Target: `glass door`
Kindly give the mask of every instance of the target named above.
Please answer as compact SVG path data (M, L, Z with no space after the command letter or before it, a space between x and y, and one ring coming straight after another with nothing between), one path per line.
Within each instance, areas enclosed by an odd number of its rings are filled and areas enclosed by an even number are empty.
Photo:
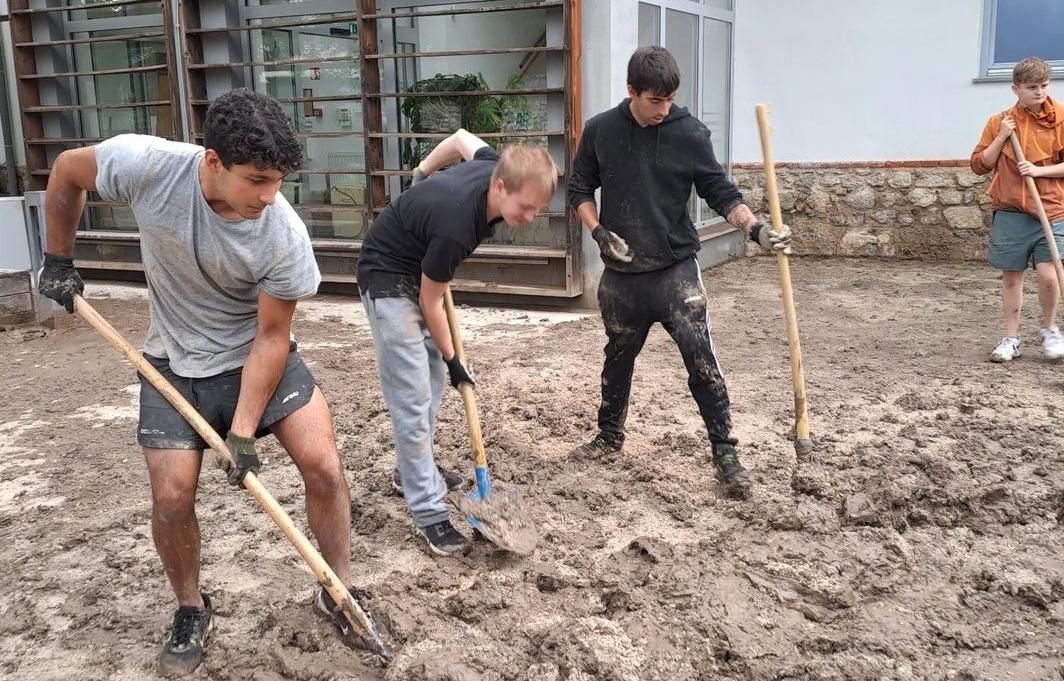
M711 132L715 156L725 170L730 171L732 40L734 14L731 0L658 0L654 2L640 2L638 6L638 39L640 45L662 45L672 53L680 66L681 82L675 101L700 119ZM723 219L693 192L689 212L696 225L702 226Z

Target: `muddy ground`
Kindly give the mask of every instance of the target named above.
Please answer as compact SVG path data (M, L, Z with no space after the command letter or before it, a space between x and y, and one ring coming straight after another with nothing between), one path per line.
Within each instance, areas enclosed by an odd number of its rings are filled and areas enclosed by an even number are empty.
M349 299L321 298L302 306L296 332L333 409L353 500L355 576L402 646L389 670L342 646L310 607L314 581L269 519L211 468L204 468L198 506L204 537L203 585L217 604L215 636L196 679L629 680L645 679L1064 679L1064 428L1064 368L1039 358L1032 286L1023 329L1027 355L1007 366L986 361L999 336L997 278L981 265L803 259L793 262L816 450L813 461L797 463L789 440L791 389L775 266L769 259L749 259L707 271L715 336L732 394L735 424L745 462L757 472L757 486L748 502L721 498L711 477L706 441L676 348L658 327L637 364L626 451L613 461L574 460L567 452L593 434L603 333L597 316L462 308L468 354L475 360L484 429L496 481L519 485L541 524L541 543L532 557L514 557L480 544L467 559L432 559L414 543L401 499L390 492L391 436L361 306ZM132 368L81 321L66 317L45 337L11 331L0 339L0 677L26 680L154 678L153 661L175 604L151 543L146 471L135 443L136 388ZM135 343L146 333L146 304L139 289L92 286L88 297ZM271 437L262 480L305 530L300 480ZM450 391L439 421L439 457L446 465L471 472L460 398Z

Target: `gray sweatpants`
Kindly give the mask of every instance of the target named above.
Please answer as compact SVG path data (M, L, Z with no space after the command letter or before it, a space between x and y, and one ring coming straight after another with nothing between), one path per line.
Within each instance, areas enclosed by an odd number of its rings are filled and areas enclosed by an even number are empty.
M418 302L402 297L385 297L374 299L368 294L362 294L362 300L373 336L382 391L392 422L397 458L396 466L400 474L404 496L417 527L425 527L448 519L448 511L443 501L447 491L446 485L438 471L433 455L436 420L446 382L445 363L426 326Z

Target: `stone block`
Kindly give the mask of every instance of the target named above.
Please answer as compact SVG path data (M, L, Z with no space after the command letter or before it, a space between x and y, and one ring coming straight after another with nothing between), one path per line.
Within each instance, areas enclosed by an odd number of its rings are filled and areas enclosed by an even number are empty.
M925 188L916 188L911 191L908 196L910 202L915 206L921 208L926 208L936 203L937 199L936 193Z
M896 221L897 217L897 212L893 210L878 210L871 213L870 214L871 219L877 223L882 224L887 224Z
M905 189L911 187L913 183L913 174L909 171L896 171L891 173L887 181L888 185L896 189Z
M939 201L946 206L955 206L960 205L963 201L963 195L959 190L953 189L944 189L939 194Z
M914 183L916 187L940 188L951 187L955 186L954 175L944 171L936 170L919 173L916 177Z
M958 206L948 208L944 210L943 215L947 223L952 230L980 230L986 228L982 211L973 206Z
M866 210L874 207L876 198L875 190L869 186L865 185L857 188L845 198L846 203L853 208L859 210Z
M879 255L879 240L877 236L862 229L855 229L846 232L839 244L838 250L838 254L847 256L864 255Z
M968 188L983 184L988 181L989 176L978 176L969 169L964 169L959 171L956 177L957 186L964 188Z
M832 199L828 194L818 187L814 187L807 196L805 200L805 204L806 210L814 215L822 216L826 214L832 203Z

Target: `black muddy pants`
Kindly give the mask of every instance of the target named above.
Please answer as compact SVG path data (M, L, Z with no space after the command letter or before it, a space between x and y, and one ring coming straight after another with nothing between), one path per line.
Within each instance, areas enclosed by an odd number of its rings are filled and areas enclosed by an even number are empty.
M601 379L602 401L598 415L600 434L619 444L623 441L634 364L654 323L660 323L678 345L689 375L688 384L705 424L712 444L737 443L731 436L730 404L725 382L716 358L711 338L706 293L696 259L692 257L662 270L644 273L622 273L606 269L600 281L598 292L599 306L608 339Z

